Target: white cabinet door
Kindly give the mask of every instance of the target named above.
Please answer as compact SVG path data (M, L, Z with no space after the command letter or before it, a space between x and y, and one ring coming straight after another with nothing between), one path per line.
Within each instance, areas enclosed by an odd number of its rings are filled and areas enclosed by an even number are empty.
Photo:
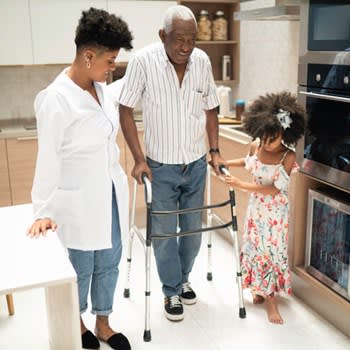
M33 45L34 64L44 64L71 63L75 55L75 45L74 41L75 35L75 30L79 20L82 11L94 7L102 9L107 9L107 0L30 0L30 13L32 25Z
M28 65L33 64L32 42L30 26L29 9L29 0L14 0L8 1L0 0L0 46L1 50L0 61L0 65Z
M108 0L108 11L119 16L128 23L129 28L132 32L134 37L133 44L134 49L130 51L121 50L117 60L122 61L128 61L129 57L132 52L149 44L159 40L158 32L161 27L164 12L169 7L177 4L177 1L152 1L112 0Z

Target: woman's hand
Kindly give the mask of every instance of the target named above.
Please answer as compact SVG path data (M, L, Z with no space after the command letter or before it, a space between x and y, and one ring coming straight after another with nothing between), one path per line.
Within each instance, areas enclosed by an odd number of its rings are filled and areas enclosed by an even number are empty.
M57 227L57 225L54 221L49 218L45 218L43 219L37 219L31 226L27 231L27 235L32 238L36 238L40 236L41 235L46 236L47 232L47 230L52 229L50 230L55 231Z

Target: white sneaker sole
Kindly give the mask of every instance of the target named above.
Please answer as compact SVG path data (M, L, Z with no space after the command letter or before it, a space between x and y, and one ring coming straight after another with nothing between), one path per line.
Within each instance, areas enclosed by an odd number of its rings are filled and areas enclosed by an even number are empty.
M173 321L180 321L184 319L184 313L183 313L179 315L175 315L167 313L165 309L164 311L165 316L168 320Z
M197 298L189 299L184 298L180 297L181 302L186 305L192 305L196 303L197 302Z

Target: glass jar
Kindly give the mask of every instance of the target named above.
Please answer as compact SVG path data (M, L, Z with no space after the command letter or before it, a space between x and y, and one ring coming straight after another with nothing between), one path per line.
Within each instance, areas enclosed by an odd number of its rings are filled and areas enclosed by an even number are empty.
M197 39L202 41L206 41L211 40L212 33L211 22L209 18L209 15L207 10L202 10L201 9L200 14L198 21L198 28Z
M228 38L228 22L226 18L224 16L224 12L220 10L216 11L212 26L212 39L215 40L227 40Z

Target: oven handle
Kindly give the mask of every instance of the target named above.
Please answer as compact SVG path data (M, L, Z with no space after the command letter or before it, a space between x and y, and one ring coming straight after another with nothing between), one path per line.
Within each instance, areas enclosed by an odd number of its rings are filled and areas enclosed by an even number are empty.
M330 95L321 94L317 93L300 91L301 96L302 95L305 95L309 97L320 98L335 101L350 103L350 98L334 96Z

